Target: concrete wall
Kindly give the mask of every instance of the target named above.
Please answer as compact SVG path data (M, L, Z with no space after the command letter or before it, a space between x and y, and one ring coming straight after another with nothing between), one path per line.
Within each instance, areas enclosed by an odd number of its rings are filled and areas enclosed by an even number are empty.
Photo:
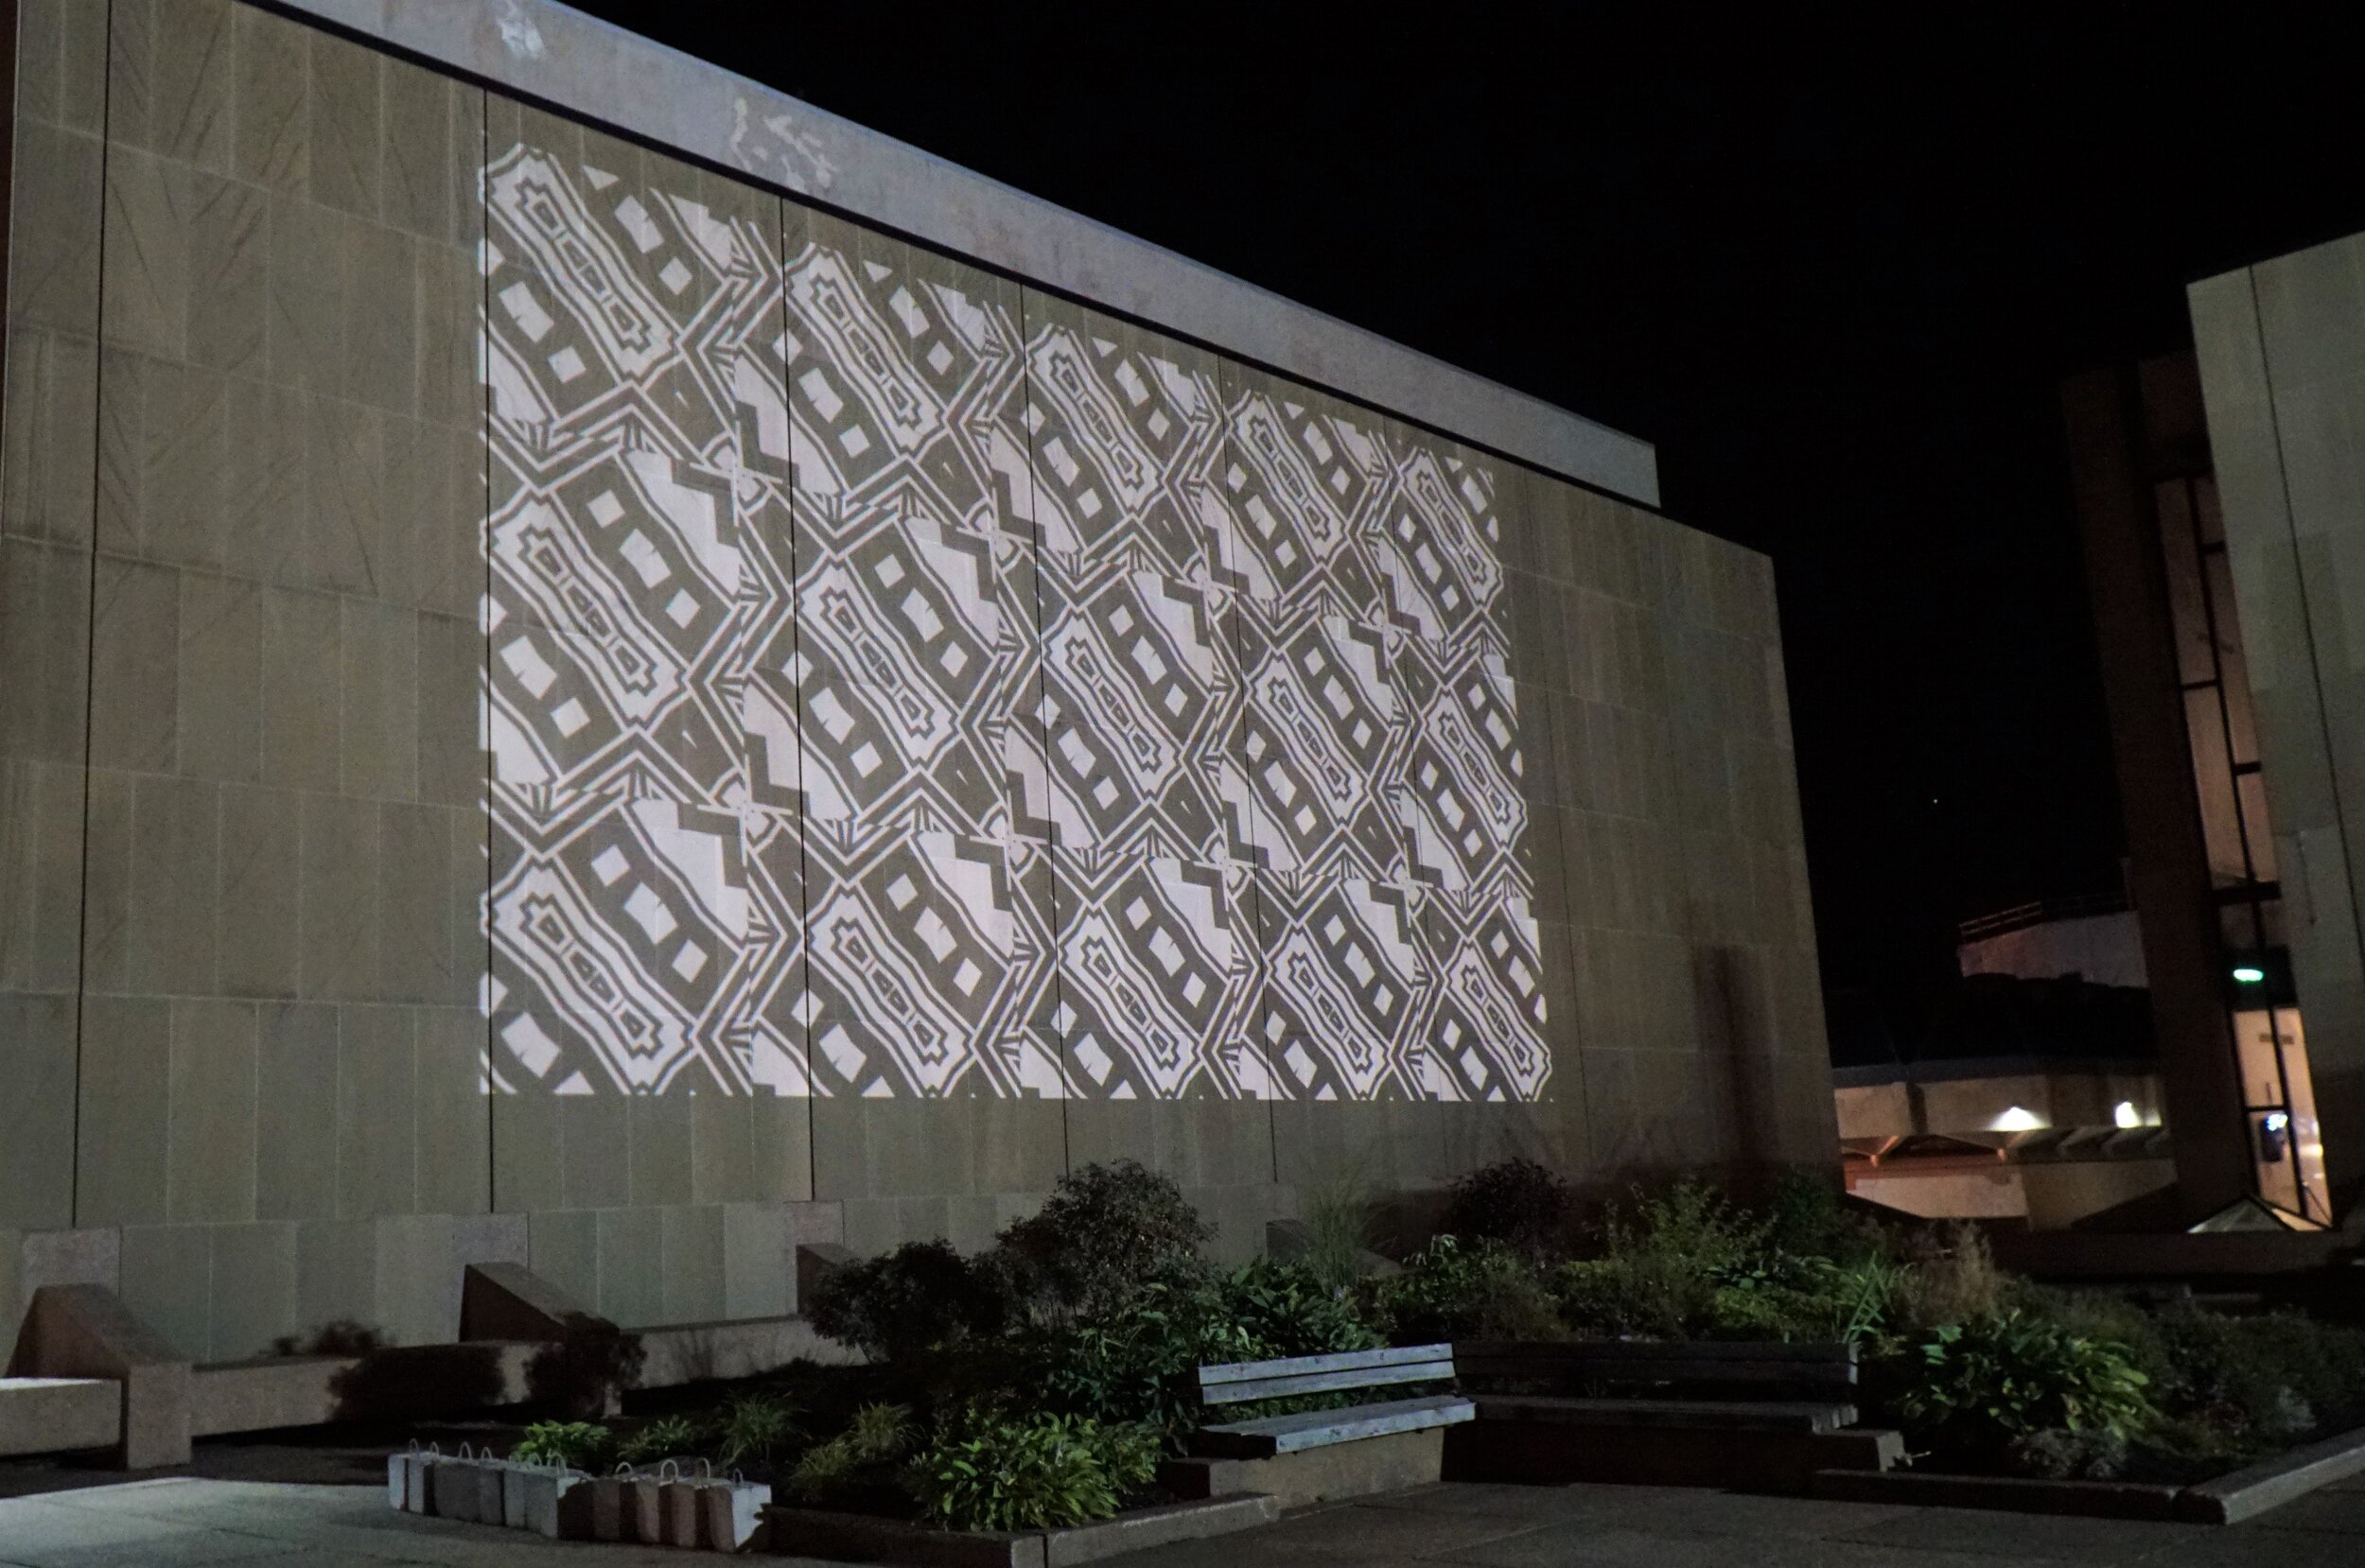
M1832 1121L1769 564L1651 514L946 256L233 0L29 0L21 7L0 488L0 1312L39 1283L98 1280L197 1357L230 1357L335 1316L427 1341L453 1333L462 1263L518 1261L633 1324L785 1311L796 1240L983 1242L1074 1163L1132 1154L1178 1176L1242 1256L1304 1187L1344 1175L1411 1189L1515 1151L1600 1175L1656 1164L1829 1159Z
M2209 427L2250 670L2293 963L2336 1210L2346 1210L2365 1182L2365 961L2357 921L2365 856L2356 840L2365 816L2365 235L2306 250L2192 285L2190 298Z

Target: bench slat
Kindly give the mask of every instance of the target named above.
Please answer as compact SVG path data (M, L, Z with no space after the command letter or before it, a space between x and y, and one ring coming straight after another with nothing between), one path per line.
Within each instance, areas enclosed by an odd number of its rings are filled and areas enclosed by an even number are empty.
M1629 1384L1656 1382L1802 1385L1853 1387L1857 1382L1856 1368L1815 1368L1794 1364L1663 1361L1647 1365L1577 1360L1541 1360L1527 1357L1469 1354L1459 1358L1457 1365L1465 1376L1547 1377Z
M1829 1433L1855 1424L1860 1413L1853 1404L1814 1402L1741 1402L1595 1399L1477 1395L1478 1419L1489 1421L1516 1421L1597 1427L1671 1427L1733 1430L1782 1430Z
M1428 1399L1391 1402L1323 1411L1309 1412L1202 1428L1194 1437L1194 1447L1203 1454L1235 1457L1262 1457L1359 1439L1473 1420L1477 1413L1474 1402L1457 1395Z
M1286 1376L1359 1369L1377 1369L1410 1363L1451 1360L1455 1350L1450 1344L1442 1343L1416 1347L1384 1347L1376 1350L1202 1366L1198 1370L1201 1388L1222 1384Z
M1377 1369L1350 1369L1229 1383L1204 1388L1201 1399L1210 1404L1231 1404L1270 1398L1302 1395L1412 1383L1452 1381L1456 1367L1451 1360L1402 1364Z
M1612 1359L1642 1363L1670 1360L1803 1363L1854 1366L1858 1359L1856 1346L1839 1342L1710 1341L1622 1341L1619 1340L1524 1341L1485 1340L1458 1343L1451 1348L1457 1358L1510 1354L1534 1359Z

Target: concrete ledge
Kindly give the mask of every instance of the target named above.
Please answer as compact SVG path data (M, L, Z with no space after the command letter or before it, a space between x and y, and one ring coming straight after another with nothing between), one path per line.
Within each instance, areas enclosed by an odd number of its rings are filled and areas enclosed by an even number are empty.
M1815 1474L1811 1490L1815 1497L1833 1500L2003 1510L2044 1514L2166 1521L2178 1517L2177 1503L2181 1490L2175 1485L1996 1477L1902 1471L1882 1472L1830 1470Z
M1902 1435L1888 1429L1857 1428L1829 1433L1736 1428L1710 1423L1627 1428L1609 1435L1598 1429L1523 1421L1481 1420L1447 1429L1445 1464L1446 1479L1546 1484L1585 1482L1715 1487L1806 1493L1823 1470L1885 1471L1904 1461Z
M2365 1472L2365 1429L2358 1428L2253 1466L2184 1489L2177 1500L2177 1517L2196 1523L2230 1524L2248 1519L2323 1487Z
M569 1318L592 1315L565 1292L524 1266L509 1263L468 1263L463 1272L460 1338L464 1340L552 1340L564 1333Z
M121 1385L112 1380L91 1379L14 1377L0 1379L0 1456L112 1447L120 1434L123 1394Z
M866 1359L852 1349L817 1333L801 1316L783 1316L661 1326L639 1331L646 1355L639 1386L648 1387L673 1386L691 1383L754 1376L802 1359L831 1365L855 1365Z
M1188 1501L1126 1512L1112 1520L1069 1528L1034 1532L960 1532L873 1516L775 1506L765 1508L766 1548L770 1553L857 1562L912 1565L916 1568L1065 1568L1162 1544L1227 1534L1270 1523L1280 1517L1281 1502L1267 1495L1240 1495Z
M1371 1495L1431 1484L1444 1477L1447 1433L1468 1430L1467 1424L1374 1437L1253 1459L1194 1456L1163 1462L1159 1481L1180 1497L1199 1499L1251 1492L1270 1495L1285 1507Z

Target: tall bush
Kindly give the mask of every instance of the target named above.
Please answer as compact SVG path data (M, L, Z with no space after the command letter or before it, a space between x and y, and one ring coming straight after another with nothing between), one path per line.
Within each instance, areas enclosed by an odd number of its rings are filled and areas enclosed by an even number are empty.
M1498 1241L1531 1257L1541 1258L1559 1252L1565 1245L1570 1197L1567 1182L1544 1165L1524 1158L1514 1158L1468 1172L1455 1181L1440 1222L1441 1231L1466 1240Z
M879 1358L897 1359L941 1346L999 1333L1012 1310L995 1272L963 1257L946 1241L908 1242L883 1256L836 1268L821 1281L806 1313L816 1331Z
M997 1238L1007 1265L1039 1304L1056 1316L1089 1316L1113 1310L1149 1283L1194 1271L1213 1230L1191 1207L1173 1179L1129 1159L1081 1167L1063 1176L1038 1213L1007 1226Z

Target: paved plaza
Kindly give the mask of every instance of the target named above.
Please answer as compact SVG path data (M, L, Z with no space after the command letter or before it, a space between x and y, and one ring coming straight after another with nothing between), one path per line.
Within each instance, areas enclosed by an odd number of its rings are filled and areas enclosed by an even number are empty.
M1304 1564L1458 1565L1478 1568L1993 1568L2000 1563L2142 1564L2146 1568L2248 1568L2251 1564L2365 1565L2365 1479L2298 1501L2253 1523L2222 1528L1764 1497L1686 1489L1582 1485L1557 1488L1446 1484L1386 1498L1307 1510L1257 1532L1146 1551L1119 1559L1130 1568L1304 1568ZM186 1564L440 1564L457 1568L528 1563L580 1563L589 1568L686 1563L695 1557L659 1548L565 1543L394 1512L373 1488L177 1477L0 1498L0 1563L14 1568L171 1568Z

